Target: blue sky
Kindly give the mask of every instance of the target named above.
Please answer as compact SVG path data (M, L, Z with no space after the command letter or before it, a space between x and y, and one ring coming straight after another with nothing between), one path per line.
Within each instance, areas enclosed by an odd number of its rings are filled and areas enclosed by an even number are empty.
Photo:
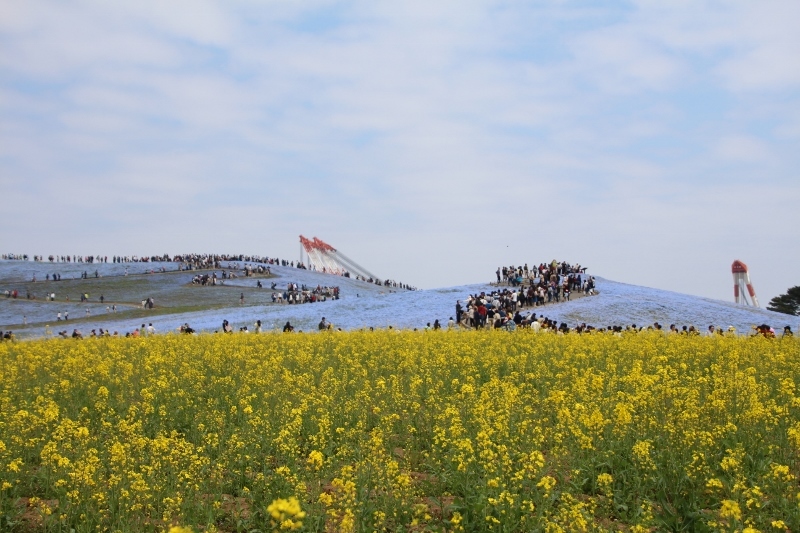
M214 2L15 2L0 0L0 247L5 252L37 254L143 254L193 252L249 253L294 258L299 255L298 235L318 236L380 275L428 288L485 281L499 265L562 259L590 266L590 272L615 280L729 300L732 296L730 265L735 258L747 263L762 304L800 281L800 177L800 31L800 4L795 1L589 2Z

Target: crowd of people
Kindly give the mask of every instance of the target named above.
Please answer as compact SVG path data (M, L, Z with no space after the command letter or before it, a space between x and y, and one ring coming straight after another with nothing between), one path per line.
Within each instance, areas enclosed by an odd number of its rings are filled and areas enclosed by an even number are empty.
M313 289L304 284L300 285L293 282L289 282L285 291L275 291L277 288L277 283L272 283L271 288L274 292L272 292L271 297L273 303L299 304L323 302L329 299L338 300L340 296L340 288L337 286L323 286L319 285Z
M269 265L294 266L294 262L275 258L245 254L206 254L188 253L188 254L141 256L136 255L118 256L112 256L110 262L115 264L128 263L173 262L192 266L196 269L218 268L223 261L234 262L248 262ZM109 257L102 255L49 255L45 261L53 263L109 263ZM38 255L29 256L28 254L1 254L0 259L4 260L27 261L31 259L36 262L45 262L44 256Z
M529 312L523 315L522 311L527 307L536 308L552 300L544 300L535 295L533 299L529 299L525 291L504 289L487 293L483 292L479 294L469 296L462 305L461 299L456 302L455 310L456 314L454 323L461 327L470 329L497 328L516 329L516 327L526 327L530 326L537 330L542 327L546 329L554 326L550 320L533 312Z
M529 269L527 262L522 266L506 266L498 267L496 271L497 284L504 284L515 287L527 287L531 290L526 293L526 297L540 298L546 295L549 301L559 301L563 298L569 300L570 291L581 290L588 294L594 294L595 288L595 277L586 275L587 268L578 264L572 265L566 262L553 261L549 263L542 263Z
M223 284L226 279L235 279L240 277L239 271L241 270L244 277L251 277L257 274L271 276L271 271L270 266L246 264L242 266L235 263L229 264L222 269L221 276L218 277L216 272L200 274L195 275L192 279L192 284L202 285L200 286ZM256 286L260 288L263 286L259 280ZM193 268L183 269L186 270L193 270Z
M140 328L135 328L132 332L128 332L123 336L130 337L151 336L156 334L156 330L152 323L147 324L149 325L142 324ZM117 330L112 333L109 329L97 328L96 329L92 329L89 335L90 338L103 337L119 337L120 335ZM66 330L59 331L57 335L62 338L84 339L84 335L79 329L75 328L71 334Z
M371 277L367 277L356 275L354 279L381 286L404 289L405 290L414 291L418 289L412 286L389 279L383 280L375 279ZM350 277L349 273L345 273L345 277Z
M302 269L309 269L302 261L291 261L278 258L241 254L203 254L189 253L189 254L142 256L111 256L111 263L136 263L167 262L178 263L178 271L193 270L220 269L223 261L239 263L243 262L256 264L242 267L248 276L258 273L269 273L269 266L274 265ZM87 256L77 255L48 255L48 262L75 263L109 263L109 256L91 255ZM390 279L383 280L356 275L355 279L373 284L397 289L412 290L417 290L416 287ZM27 261L31 257L27 254L3 254L1 259ZM33 260L37 262L44 262L44 256L34 255ZM234 270L239 269L239 265L229 265L228 269ZM350 272L344 271L341 276L351 278ZM311 270L317 271L312 265ZM95 278L99 273L95 271Z
M197 269L219 268L223 261L230 262L243 262L260 264L265 265L290 266L294 266L292 262L278 258L273 258L262 256L239 254L178 254L169 259L168 255L165 260L167 262L176 262L191 266Z
M455 322L464 327L472 328L493 327L514 327L520 325L531 325L535 320L535 313L524 318L519 311L528 307L537 308L547 304L569 301L575 292L580 292L587 296L597 294L595 278L586 274L587 267L554 260L550 263L542 263L529 269L527 262L522 266L499 266L496 271L497 285L508 285L504 288L469 296L464 303L457 301Z
M683 326L679 328L673 323L667 329L657 322L646 327L637 325L596 327L582 323L570 328L566 322L559 323L542 315L530 312L525 314L519 311L509 314L501 311L485 322L479 321L472 323L468 320L458 322L451 316L446 326L448 330L463 329L499 329L510 331L521 329L544 334L611 334L619 336L644 332L658 332L668 335L699 336L712 337L717 336L740 337L739 333L732 325L725 329L711 324L704 333L694 326ZM762 336L769 339L778 337L775 329L765 324L752 326L749 336L754 337ZM143 337L157 334L154 325L150 323L125 333L124 337ZM214 332L232 334L236 331L240 333L251 333L246 324L237 329L227 320L223 320L221 329ZM108 329L99 328L91 330L89 337L121 337L117 331L112 332ZM76 327L71 334L66 330L58 331L57 336L66 339L83 339L85 335ZM317 327L321 331L342 331L323 317ZM15 341L14 333L10 331L0 331L0 341ZM444 329L437 318L432 325L429 321L423 330L427 331ZM195 330L185 323L176 329L180 334L194 334ZM786 338L794 337L791 327L786 325L779 336ZM262 333L263 329L261 320L256 320L252 332L257 334ZM288 320L281 330L285 333L295 332L295 328ZM369 327L368 331L374 331L375 327ZM389 325L388 330L394 329Z
M447 324L449 330L458 327L466 329L499 329L514 330L518 328L530 328L536 332L577 333L606 332L620 335L624 332L663 331L668 334L701 335L701 331L692 325L679 328L673 323L665 330L658 322L646 327L633 325L597 327L584 323L571 327L565 322L558 323L545 316L532 311L524 312L526 306L535 308L546 303L559 301L555 291L552 298L543 299L537 295L531 300L523 287L519 290L506 288L488 293L483 292L468 297L462 305L461 299L455 303L455 320L452 316ZM751 336L776 337L775 329L767 325L752 326ZM725 330L717 326L710 325L703 335L739 335L734 327L730 326ZM787 325L783 328L782 336L794 336L791 327ZM425 329L441 329L441 325L437 319L432 326L429 322ZM566 278L575 273L562 271L558 275ZM535 278L529 278L533 288L537 285ZM588 281L594 287L593 278L589 276Z

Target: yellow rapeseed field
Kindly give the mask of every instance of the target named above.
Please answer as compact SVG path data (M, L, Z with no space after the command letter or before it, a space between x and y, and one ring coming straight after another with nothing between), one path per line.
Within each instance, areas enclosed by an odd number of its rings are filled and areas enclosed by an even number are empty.
M163 336L133 339L49 340L0 344L0 531L430 531L800 531L800 342L792 339L706 337L652 334L537 335L529 331L411 332L384 331L310 334Z

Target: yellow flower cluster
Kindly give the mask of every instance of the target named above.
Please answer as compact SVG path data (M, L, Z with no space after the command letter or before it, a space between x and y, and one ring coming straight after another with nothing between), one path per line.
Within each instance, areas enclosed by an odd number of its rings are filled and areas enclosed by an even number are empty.
M793 339L664 336L656 334L537 335L532 332L367 331L321 335L214 335L87 339L77 344L56 340L0 344L0 518L28 530L188 531L279 530L340 531L507 531L700 530L739 531L800 530L800 341Z
M287 499L276 499L266 508L271 518L271 523L274 529L279 530L296 530L302 528L302 520L307 514L301 510L300 502L293 496Z

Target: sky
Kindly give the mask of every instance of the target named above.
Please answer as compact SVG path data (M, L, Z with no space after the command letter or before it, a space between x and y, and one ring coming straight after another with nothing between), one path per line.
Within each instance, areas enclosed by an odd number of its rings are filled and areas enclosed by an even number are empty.
M725 300L733 299L731 264L736 258L747 264L761 305L800 282L800 31L800 1L571 2L566 0L477 2L189 1L52 2L0 0L0 249L3 253L109 255L200 253L239 253L298 259L300 234L323 239L377 275L427 289L488 281L498 266L566 259L608 279Z

